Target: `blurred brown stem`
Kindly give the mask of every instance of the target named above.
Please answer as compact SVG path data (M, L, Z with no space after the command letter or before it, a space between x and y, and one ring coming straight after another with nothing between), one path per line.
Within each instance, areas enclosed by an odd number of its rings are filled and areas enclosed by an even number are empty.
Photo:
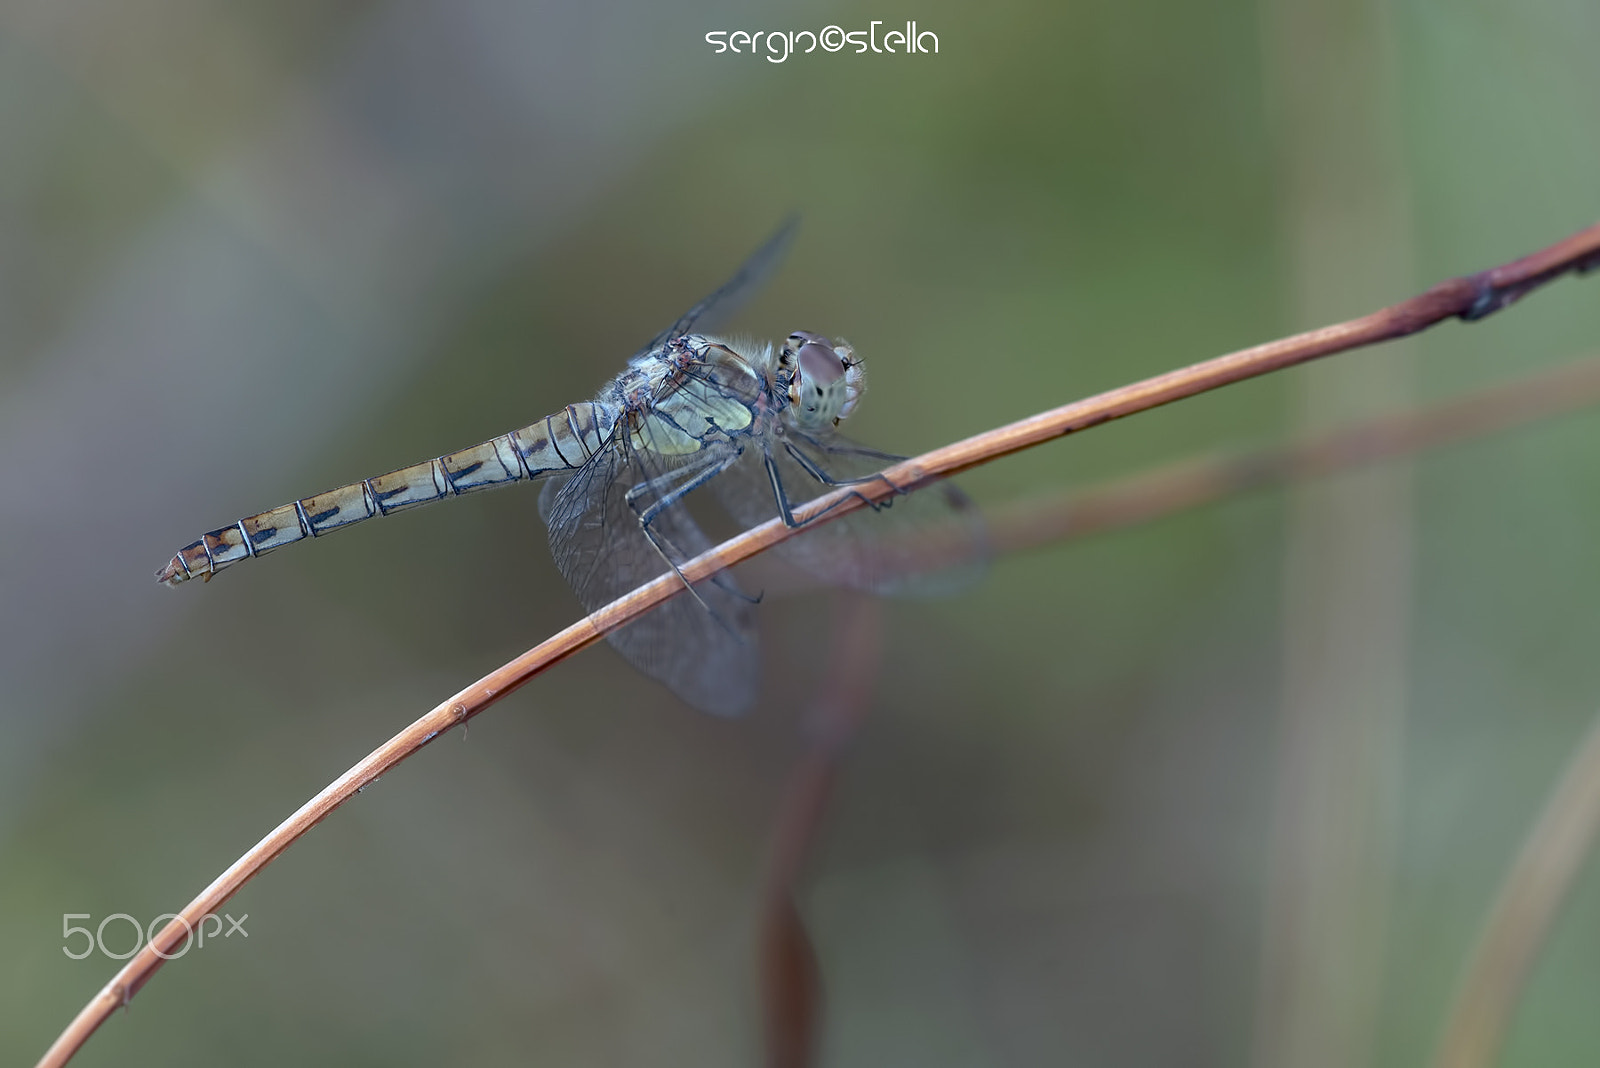
M1365 421L1283 447L1183 461L1087 490L1051 493L1009 505L989 515L993 548L1002 555L1130 526L1268 486L1319 476L1472 438L1600 403L1600 358L1590 358L1423 409ZM828 678L813 717L814 740L789 776L773 835L775 843L766 890L761 935L763 1002L766 1011L768 1064L774 1068L802 1068L812 1062L817 1025L823 1006L819 966L793 897L803 864L820 827L842 748L850 741L870 698L871 674L877 662L882 617L877 601L841 593Z
M823 1005L820 973L810 939L795 903L795 889L824 813L840 756L869 707L880 660L882 621L881 603L859 594L842 592L837 595L829 673L808 720L809 745L787 779L772 837L774 843L766 882L760 932L761 970L768 1068L805 1068L814 1061L819 1019Z
M1592 848L1600 821L1600 719L1596 719L1541 813L1499 891L1450 1012L1434 1060L1435 1068L1487 1068L1498 1059L1515 1004L1554 920Z
M1584 272L1600 264L1600 225L1592 226L1533 254L1483 272L1446 281L1413 298L1358 318L1228 354L1059 407L896 464L883 472L886 479L828 493L795 512L800 523L826 523L874 502L1053 439L1230 384L1336 353L1415 333L1449 318L1477 321L1569 271ZM205 914L221 907L266 865L365 786L446 731L481 712L546 669L594 643L684 589L679 577L669 573L644 585L572 625L448 699L383 744L296 811L232 865L124 965L75 1017L39 1062L41 1068L62 1066L117 1007L128 1003ZM726 541L683 565L680 573L688 582L698 582L800 532L776 519Z

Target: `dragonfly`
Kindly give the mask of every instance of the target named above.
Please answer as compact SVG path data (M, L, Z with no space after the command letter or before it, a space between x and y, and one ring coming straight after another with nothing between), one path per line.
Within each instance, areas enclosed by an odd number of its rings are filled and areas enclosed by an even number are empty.
M155 577L168 586L212 576L233 564L361 522L464 494L525 481L543 481L539 506L557 568L588 612L671 570L712 546L685 499L706 487L734 522L749 528L779 516L792 527L800 504L839 487L886 479L879 472L903 457L857 445L836 428L857 408L865 389L864 364L847 342L800 329L777 345L710 334L766 282L790 245L797 221L790 219L744 262L734 275L640 349L598 395L480 444L279 506L209 532L177 552ZM882 594L942 592L986 557L983 523L967 496L946 481L913 493L894 495L797 535L776 547L790 564L822 583ZM703 580L607 637L624 658L692 705L719 716L740 714L755 702L760 659L753 597L726 571Z

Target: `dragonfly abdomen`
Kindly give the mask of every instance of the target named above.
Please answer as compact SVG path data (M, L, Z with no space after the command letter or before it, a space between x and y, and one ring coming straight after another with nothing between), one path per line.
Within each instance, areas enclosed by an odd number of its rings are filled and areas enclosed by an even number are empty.
M155 577L170 587L194 577L206 578L237 562L377 516L389 514L467 493L580 467L604 442L615 423L615 413L609 406L591 401L572 405L529 426L457 452L291 502L210 532L179 551Z

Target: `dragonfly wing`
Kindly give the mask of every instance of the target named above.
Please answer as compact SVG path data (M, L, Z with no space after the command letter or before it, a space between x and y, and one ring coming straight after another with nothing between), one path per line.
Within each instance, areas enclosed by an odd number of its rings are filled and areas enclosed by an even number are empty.
M799 534L774 549L798 568L829 584L888 595L938 595L958 590L980 577L990 554L985 524L973 502L953 483L941 481L915 492L890 498L875 509L862 509ZM902 458L860 446L837 434L816 435L790 430L782 437L769 439L766 452L792 509L832 489L828 483L868 479ZM751 447L742 461L712 483L723 507L740 523L750 527L779 515L775 488L759 448Z
M604 449L566 480L548 483L541 492L540 509L548 525L551 550L557 566L587 611L595 610L670 569L709 548L709 541L680 501L662 510L650 522L661 550L644 533L637 516L680 482L678 473L647 462L643 454L615 445ZM726 573L695 584L693 595L685 591L608 636L608 640L634 666L663 682L689 704L717 715L739 715L754 701L758 681L759 654L752 599L741 592ZM634 486L647 486L632 506L625 497ZM710 455L696 458L697 465L716 459Z
M732 277L712 293L699 302L637 353L634 359L653 353L671 339L698 330L702 332L714 331L767 283L786 254L798 225L798 214L788 217L764 244L748 257Z

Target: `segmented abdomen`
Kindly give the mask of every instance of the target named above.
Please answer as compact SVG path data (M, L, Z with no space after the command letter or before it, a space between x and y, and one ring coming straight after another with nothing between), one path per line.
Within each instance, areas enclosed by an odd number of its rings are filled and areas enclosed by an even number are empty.
M617 415L609 406L588 401L572 405L529 426L453 453L286 504L208 533L178 552L155 577L171 587L192 577L208 577L234 563L310 537L316 537L374 516L385 515L458 495L579 467L608 441Z

